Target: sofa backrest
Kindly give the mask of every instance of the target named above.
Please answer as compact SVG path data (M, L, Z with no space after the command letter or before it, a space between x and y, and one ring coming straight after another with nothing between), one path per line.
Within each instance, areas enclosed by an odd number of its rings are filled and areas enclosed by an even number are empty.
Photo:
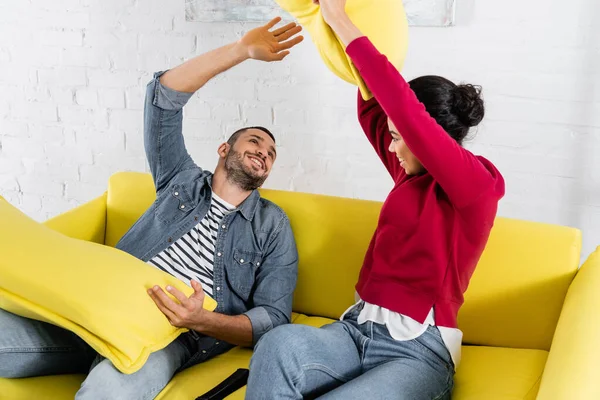
M105 244L114 247L120 239L139 218L152 204L156 198L156 194L154 185L151 174L131 172L121 172L110 176L107 195L107 218L105 238Z
M581 232L577 229L554 225L501 218L497 218L489 240L465 295L465 303L459 313L458 323L464 334L463 342L472 344L504 347L549 350L567 291L578 269L581 249Z
M497 218L490 239L465 296L465 303L459 314L459 327L464 331L464 343L480 345L521 348L549 349L567 289L577 270L582 237L578 230L559 226L501 218ZM377 202L272 190L261 190L261 195L279 205L288 214L295 236L299 253L299 277L294 299L294 311L305 314L333 318L337 318L354 302L354 287L369 243L376 226L381 204ZM113 246L155 199L154 187L149 174L119 173L110 178L107 202L107 226L105 244Z

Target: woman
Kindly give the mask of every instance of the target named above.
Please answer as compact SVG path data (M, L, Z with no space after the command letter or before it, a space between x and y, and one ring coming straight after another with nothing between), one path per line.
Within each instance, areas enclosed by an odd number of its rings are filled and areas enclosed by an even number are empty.
M484 116L484 108L479 89L471 85L458 86L441 77L421 77L407 84L400 74L357 28L345 13L345 0L320 0L322 16L346 45L346 51L375 97L365 103L359 95L358 106L359 120L368 138L396 183L382 208L378 226L368 249L356 288L361 300L347 311L339 321L319 329L300 325L282 326L265 335L258 343L251 363L247 394L248 399L295 399L320 397L327 399L449 399L452 391L454 371L459 362L462 334L457 328L457 315L470 279L487 241L496 214L498 201L504 194L504 180L491 162L460 147L470 128L479 124Z

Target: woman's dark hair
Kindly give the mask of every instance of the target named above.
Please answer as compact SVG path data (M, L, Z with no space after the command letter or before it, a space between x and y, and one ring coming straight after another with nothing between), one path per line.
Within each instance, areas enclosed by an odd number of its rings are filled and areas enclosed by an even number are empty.
M470 128L478 125L482 120L485 113L484 102L481 96L482 87L468 84L457 85L447 79L437 76L423 76L408 82L420 102L424 104L427 111L445 130L454 140L461 144L467 135Z

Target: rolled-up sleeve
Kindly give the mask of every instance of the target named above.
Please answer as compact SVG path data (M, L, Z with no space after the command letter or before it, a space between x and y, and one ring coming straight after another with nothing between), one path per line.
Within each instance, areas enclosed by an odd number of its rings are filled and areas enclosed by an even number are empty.
M155 72L153 79L149 84L149 86L154 92L153 105L154 105L164 110L172 110L174 111L182 109L187 103L194 93L176 91L163 85L160 81L160 77L168 71Z
M261 268L258 273L252 300L254 307L244 313L251 321L253 332L253 341L254 345L266 333L277 326L291 322L293 295L296 286L298 269L298 255L293 233L288 219L285 215L281 221L266 255L263 259Z

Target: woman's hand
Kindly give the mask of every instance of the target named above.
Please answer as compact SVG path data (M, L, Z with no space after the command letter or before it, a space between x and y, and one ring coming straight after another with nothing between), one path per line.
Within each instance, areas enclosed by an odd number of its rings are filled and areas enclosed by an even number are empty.
M337 35L346 46L356 39L363 36L361 32L353 23L345 10L347 0L313 0L314 4L319 4L321 9L321 13L325 21ZM373 0L371 1L375 2L378 0ZM376 7L376 5L372 5L372 7Z
M321 9L321 13L326 23L330 25L330 26L340 19L346 16L345 8L347 0L313 0L314 4L319 4Z
M291 48L302 42L304 36L294 36L301 32L302 28L294 22L272 31L276 24L280 22L281 18L277 17L265 25L249 31L239 40L238 45L247 56L252 59L270 62L271 61L281 61L288 55Z

